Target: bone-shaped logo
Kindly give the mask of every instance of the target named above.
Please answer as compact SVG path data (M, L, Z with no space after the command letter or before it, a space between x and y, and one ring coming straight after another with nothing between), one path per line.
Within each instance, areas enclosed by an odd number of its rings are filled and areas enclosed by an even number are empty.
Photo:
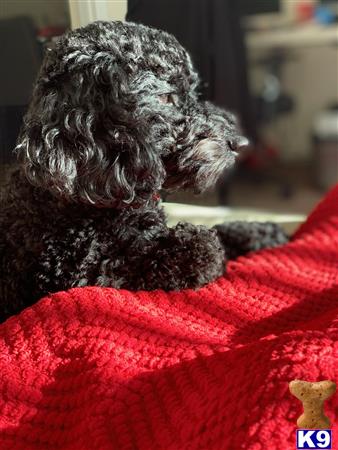
M291 393L302 402L304 411L302 415L298 418L297 423L298 427L304 429L326 429L330 428L330 421L325 415L323 409L324 401L333 395L336 389L336 384L329 380L317 382L309 382L298 380L294 380L289 383L289 388Z

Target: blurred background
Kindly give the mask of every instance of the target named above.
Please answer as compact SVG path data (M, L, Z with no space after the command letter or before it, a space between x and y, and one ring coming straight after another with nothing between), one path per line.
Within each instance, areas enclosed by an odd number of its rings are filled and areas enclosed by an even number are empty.
M243 128L251 141L251 146L244 154L232 174L222 179L213 191L197 197L188 192L179 193L168 197L166 201L210 206L221 205L287 214L307 214L328 189L338 181L338 0L87 0L49 0L1 0L0 5L0 52L1 56L0 81L0 185L4 184L16 162L12 152L41 62L45 46L52 40L69 29L84 25L94 20L127 20L155 26L173 33L190 52L201 77L201 91L203 97L238 114Z

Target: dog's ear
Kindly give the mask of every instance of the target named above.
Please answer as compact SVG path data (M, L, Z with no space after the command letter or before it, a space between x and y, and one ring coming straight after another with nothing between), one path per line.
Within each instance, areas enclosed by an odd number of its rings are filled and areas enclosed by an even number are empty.
M128 204L142 204L161 188L164 177L164 169L160 157L146 141L146 125L132 115L136 100L128 89L128 67L124 67L110 51L95 52L85 48L66 53L62 45L58 45L47 53L37 81L30 106L26 115L16 150L30 182L70 201L79 201L100 206L122 207Z

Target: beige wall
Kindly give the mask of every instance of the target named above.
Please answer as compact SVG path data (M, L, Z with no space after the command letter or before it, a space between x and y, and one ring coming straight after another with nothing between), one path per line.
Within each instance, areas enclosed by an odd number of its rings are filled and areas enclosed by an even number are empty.
M288 29L280 27L273 28L273 23L268 20L265 24L269 26L266 32L249 34L247 42L250 62L256 61L274 48L282 48L289 52L290 60L283 65L283 87L285 92L290 94L295 99L295 109L292 113L282 117L264 130L265 135L277 144L282 150L281 157L286 160L304 160L310 156L312 150L311 135L313 122L318 112L334 102L338 103L338 26L322 27L313 23L303 24ZM253 92L260 92L262 85L262 69L258 64L250 63L250 78ZM297 2L293 0L282 0L283 10L288 12L287 16L290 20L295 20ZM320 0L310 0L315 6Z
M109 15L109 19L116 20L125 20L125 18L127 11L127 0L108 0L107 3L107 7Z
M69 5L71 17L72 28L75 28L86 25L91 22L97 20L124 20L127 10L127 0L69 0Z
M265 128L264 132L267 137L276 143L282 149L281 157L285 160L303 160L308 158L312 153L311 134L313 121L319 111L334 103L338 103L338 45L320 45L315 46L292 48L290 52L291 60L285 63L283 70L283 90L294 98L295 104L295 111L280 118L272 125ZM250 75L252 88L255 93L259 92L262 85L262 70L259 66L252 64L250 68ZM250 60L256 60L261 54L250 52Z

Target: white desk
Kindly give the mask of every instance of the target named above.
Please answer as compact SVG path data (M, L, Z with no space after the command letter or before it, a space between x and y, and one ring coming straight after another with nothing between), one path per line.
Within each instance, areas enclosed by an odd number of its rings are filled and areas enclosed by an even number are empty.
M170 226L175 226L179 221L192 223L196 225L204 225L210 227L219 223L235 221L257 221L262 222L271 221L280 224L288 233L292 233L305 219L305 215L293 214L277 214L269 212L250 209L219 207L208 207L174 203L168 203L164 202L163 206L168 218L168 222Z
M309 23L305 24L298 24L286 27L267 30L253 31L246 32L246 41L247 45L250 50L268 49L272 47L293 47L338 45L338 24L333 24L329 26L325 26L315 23Z

